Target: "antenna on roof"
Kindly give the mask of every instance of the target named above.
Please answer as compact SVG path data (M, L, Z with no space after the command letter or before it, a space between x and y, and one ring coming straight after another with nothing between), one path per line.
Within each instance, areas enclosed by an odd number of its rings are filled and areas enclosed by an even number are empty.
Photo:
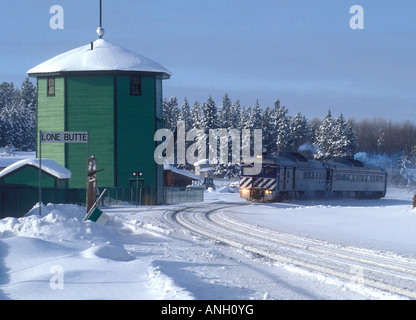
M99 26L96 31L98 36L101 40L105 32L104 28L102 26L102 0L100 0L100 19Z

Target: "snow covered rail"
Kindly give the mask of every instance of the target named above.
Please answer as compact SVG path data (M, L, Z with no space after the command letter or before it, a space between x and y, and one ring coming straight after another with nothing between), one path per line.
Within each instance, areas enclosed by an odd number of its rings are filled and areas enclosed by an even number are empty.
M222 212L225 208L238 206L242 204L228 203L230 204L214 204L197 207L188 207L175 211L170 218L190 230L221 242L268 258L281 263L293 265L313 272L340 279L348 283L366 286L412 299L416 299L416 260L367 249L343 246L323 241L280 232L255 225L251 225L228 217Z

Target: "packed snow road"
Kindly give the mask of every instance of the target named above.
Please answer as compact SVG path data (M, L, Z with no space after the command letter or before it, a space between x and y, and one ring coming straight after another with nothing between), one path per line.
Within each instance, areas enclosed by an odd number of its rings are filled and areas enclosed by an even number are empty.
M229 217L223 212L231 207L235 208L243 204L221 203L183 208L165 215L170 222L175 222L195 232L229 245L267 258L285 264L289 264L313 272L345 281L351 282L408 298L416 299L416 260L378 251L331 243L290 234L242 222Z
M411 206L411 194L405 190L389 190L387 197L379 200L299 201L289 203L255 204L244 201L236 193L207 192L203 203L181 203L163 206L134 206L126 204L100 208L111 217L104 226L90 221L83 221L86 208L73 205L48 204L42 208L42 216L36 206L21 218L0 219L0 299L195 299L199 300L300 299L414 299L416 290L416 211Z

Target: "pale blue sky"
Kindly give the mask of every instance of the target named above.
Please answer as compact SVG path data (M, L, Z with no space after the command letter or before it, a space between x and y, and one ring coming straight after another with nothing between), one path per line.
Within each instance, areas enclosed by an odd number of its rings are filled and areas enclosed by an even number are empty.
M200 0L154 0L150 1L132 0L103 0L103 26L106 31L104 39L157 61L173 73L172 78L164 82L164 97L177 96L181 104L185 95L191 104L196 100L203 103L211 94L219 106L226 91L233 100L239 99L242 105L254 105L258 98L262 106L272 106L275 99L279 98L293 116L298 110L311 119L315 117L323 118L330 107L335 116L342 112L348 118L382 117L392 121L410 120L416 123L416 2L408 0L245 0L204 1ZM13 81L18 86L27 75L25 71L58 54L89 43L97 38L95 31L98 25L99 0L0 0L0 81ZM48 12L52 5L61 5L64 10L64 30L52 30L48 24L53 15ZM364 8L364 30L350 29L350 7L357 4Z

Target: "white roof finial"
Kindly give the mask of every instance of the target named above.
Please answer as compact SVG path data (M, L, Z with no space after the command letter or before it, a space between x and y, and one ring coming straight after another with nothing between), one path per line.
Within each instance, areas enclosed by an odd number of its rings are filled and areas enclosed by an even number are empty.
M96 31L98 36L101 40L105 32L104 28L102 26L102 0L100 0L100 22L99 26Z

